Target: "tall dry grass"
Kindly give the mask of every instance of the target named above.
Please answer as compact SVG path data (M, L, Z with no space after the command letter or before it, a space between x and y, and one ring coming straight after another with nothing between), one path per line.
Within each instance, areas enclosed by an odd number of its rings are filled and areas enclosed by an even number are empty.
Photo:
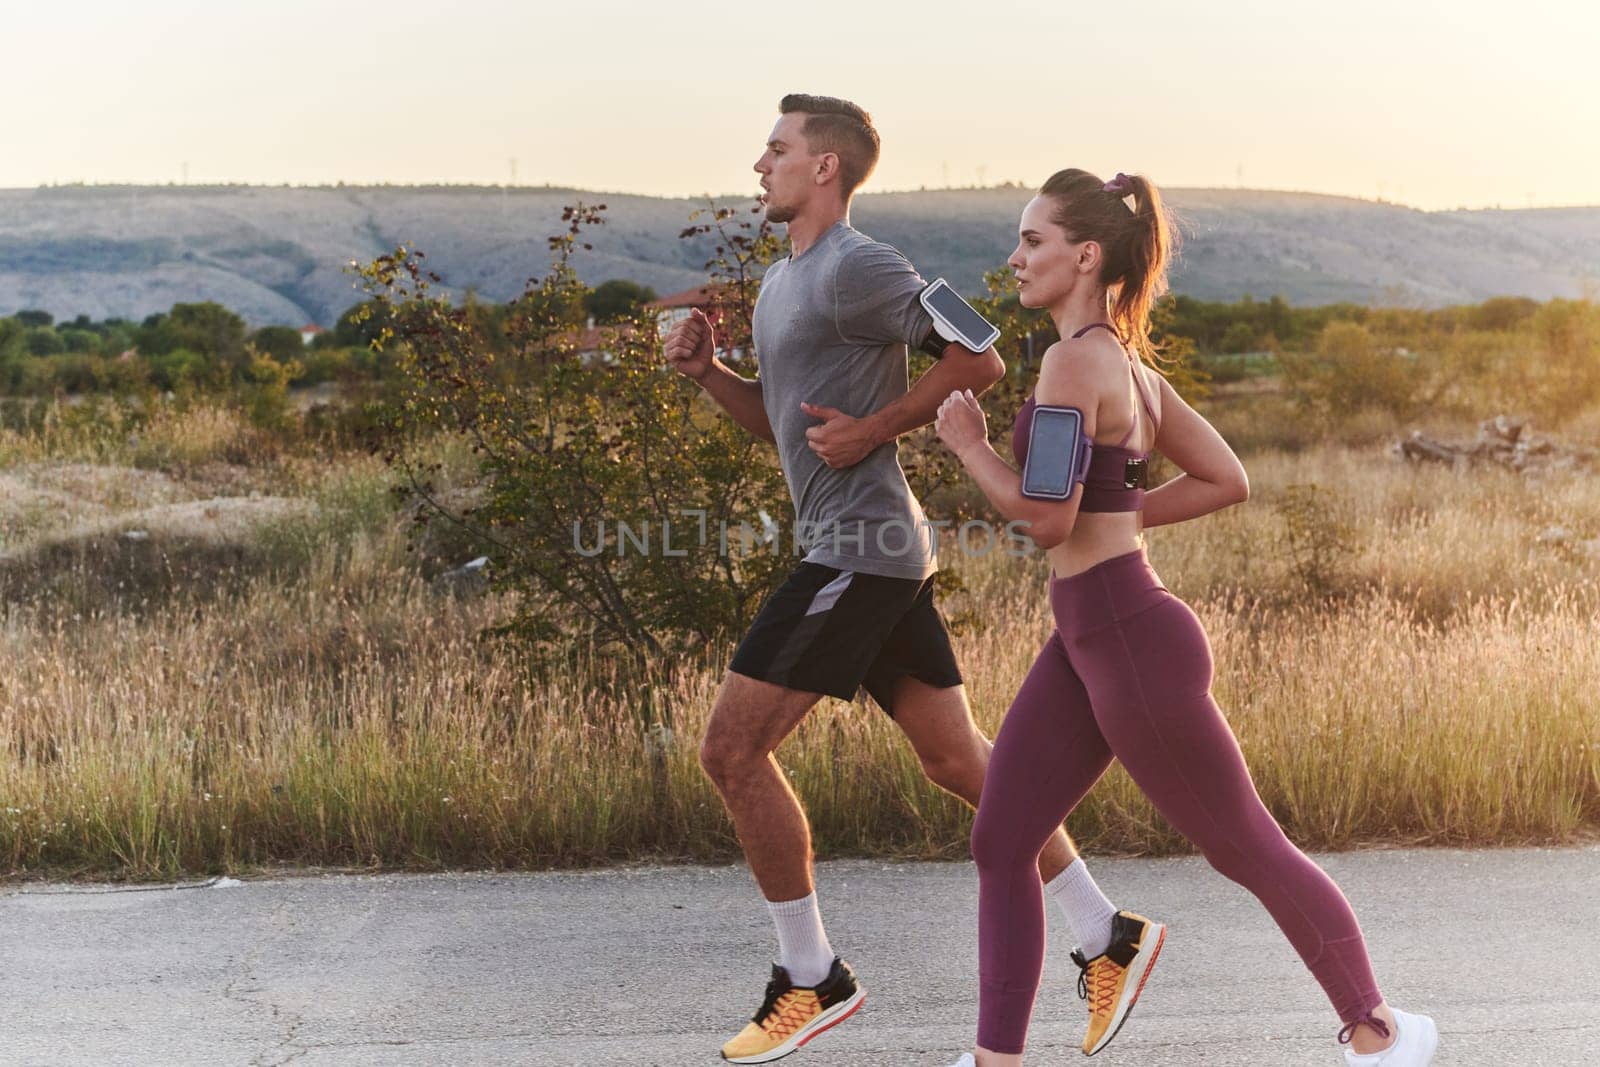
M282 464L272 477L318 506L259 529L226 589L170 588L132 612L89 601L73 614L46 595L7 604L0 640L0 872L161 877L282 862L396 867L572 865L628 858L716 859L737 855L731 829L697 764L696 747L729 649L713 650L706 662L664 662L634 674L609 657L573 649L565 668L537 675L512 648L477 636L508 609L499 598L456 599L423 581L382 498L382 468L355 459ZM1194 603L1216 647L1216 693L1242 743L1263 796L1298 843L1323 849L1378 842L1479 843L1564 840L1600 829L1600 563L1583 544L1600 533L1600 494L1578 478L1528 489L1510 475L1401 468L1376 450L1324 447L1252 458L1253 500L1241 509L1150 535L1152 560L1174 590ZM898 731L873 707L827 701L778 752L810 810L820 854L964 855L970 813L928 784ZM1042 560L954 557L965 588L945 600L977 718L992 733L1049 628ZM1086 849L1161 853L1184 845L1115 767L1069 822ZM1568 528L1567 540L1540 540L1552 524Z

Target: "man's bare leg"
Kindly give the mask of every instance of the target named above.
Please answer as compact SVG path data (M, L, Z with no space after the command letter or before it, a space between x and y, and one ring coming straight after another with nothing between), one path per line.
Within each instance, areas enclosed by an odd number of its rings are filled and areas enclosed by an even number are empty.
M811 838L804 810L772 753L820 699L820 694L800 692L729 671L722 682L700 752L701 765L717 789L733 821L752 874L767 901L789 901L805 897L813 892Z
M810 829L805 813L772 753L820 698L819 694L792 690L729 671L724 677L700 752L702 766L716 786L732 819L751 870L765 898L779 941L779 965L756 1017L722 1047L723 1059L737 1063L763 1063L786 1054L853 1015L867 994L829 944L813 887Z

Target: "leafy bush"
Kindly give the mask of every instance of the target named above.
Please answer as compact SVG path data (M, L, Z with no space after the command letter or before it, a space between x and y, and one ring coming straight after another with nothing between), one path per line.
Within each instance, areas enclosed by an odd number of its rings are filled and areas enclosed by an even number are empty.
M297 360L281 362L269 354L251 349L244 375L243 396L244 407L252 423L260 428L282 432L290 428L292 422L288 392L289 383L299 377L304 368Z
M1314 482L1288 485L1274 503L1284 525L1286 549L1292 573L1311 595L1322 599L1340 592L1346 584L1348 565L1358 549L1355 533L1349 517L1349 503L1334 489Z
M305 346L300 331L292 327L279 325L269 325L256 330L250 341L257 351L267 354L281 362L287 362L300 358L304 353Z
M1253 326L1245 322L1235 322L1229 326L1220 339L1220 352L1227 354L1236 354L1253 350L1257 344L1257 333Z
M1420 377L1416 358L1406 349L1383 343L1366 325L1337 319L1324 327L1318 339L1315 356L1287 355L1281 359L1289 389L1304 403L1336 418L1374 407L1402 418L1414 409Z
M167 390L177 390L189 385L198 383L207 378L211 369L211 362L203 355L185 348L179 348L167 352L152 355L146 359L151 371L151 379L154 384Z
M600 324L614 324L635 316L643 307L645 303L655 300L658 294L652 288L624 279L614 279L603 282L585 296L583 302L585 311Z
M395 353L401 393L390 409L393 440L385 455L405 480L401 490L423 524L450 523L466 529L484 547L496 585L519 593L517 617L506 629L539 647L562 636L622 647L630 658L695 651L743 624L794 559L746 542L743 530L760 531L759 512L785 516L790 509L781 473L768 448L716 412L693 386L664 366L655 321L640 316L605 331L597 351L582 351L585 293L570 262L586 227L602 224L604 207L577 205L565 210L566 232L550 239L551 269L497 315L435 297L421 253L403 247L359 269L381 326L374 343ZM726 347L749 347L758 268L773 258L778 243L768 230L721 208L684 235L718 232L719 256L710 263ZM438 468L417 452L421 441L441 431L464 438L478 461L475 493L436 483Z

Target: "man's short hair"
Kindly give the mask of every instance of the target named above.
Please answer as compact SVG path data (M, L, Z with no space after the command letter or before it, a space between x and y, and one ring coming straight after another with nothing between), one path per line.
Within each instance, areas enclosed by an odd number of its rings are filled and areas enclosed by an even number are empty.
M813 153L832 152L840 159L840 180L847 200L872 172L879 158L880 140L869 114L856 104L840 98L807 94L787 94L780 102L779 109L782 114L798 112L808 116L801 129Z

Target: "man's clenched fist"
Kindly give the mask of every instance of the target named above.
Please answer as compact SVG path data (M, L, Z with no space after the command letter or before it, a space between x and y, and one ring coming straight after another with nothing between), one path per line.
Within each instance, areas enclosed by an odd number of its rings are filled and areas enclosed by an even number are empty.
M666 358L680 373L697 382L710 372L715 352L715 337L712 325L701 309L694 308L690 315L673 326L666 337L664 349Z

